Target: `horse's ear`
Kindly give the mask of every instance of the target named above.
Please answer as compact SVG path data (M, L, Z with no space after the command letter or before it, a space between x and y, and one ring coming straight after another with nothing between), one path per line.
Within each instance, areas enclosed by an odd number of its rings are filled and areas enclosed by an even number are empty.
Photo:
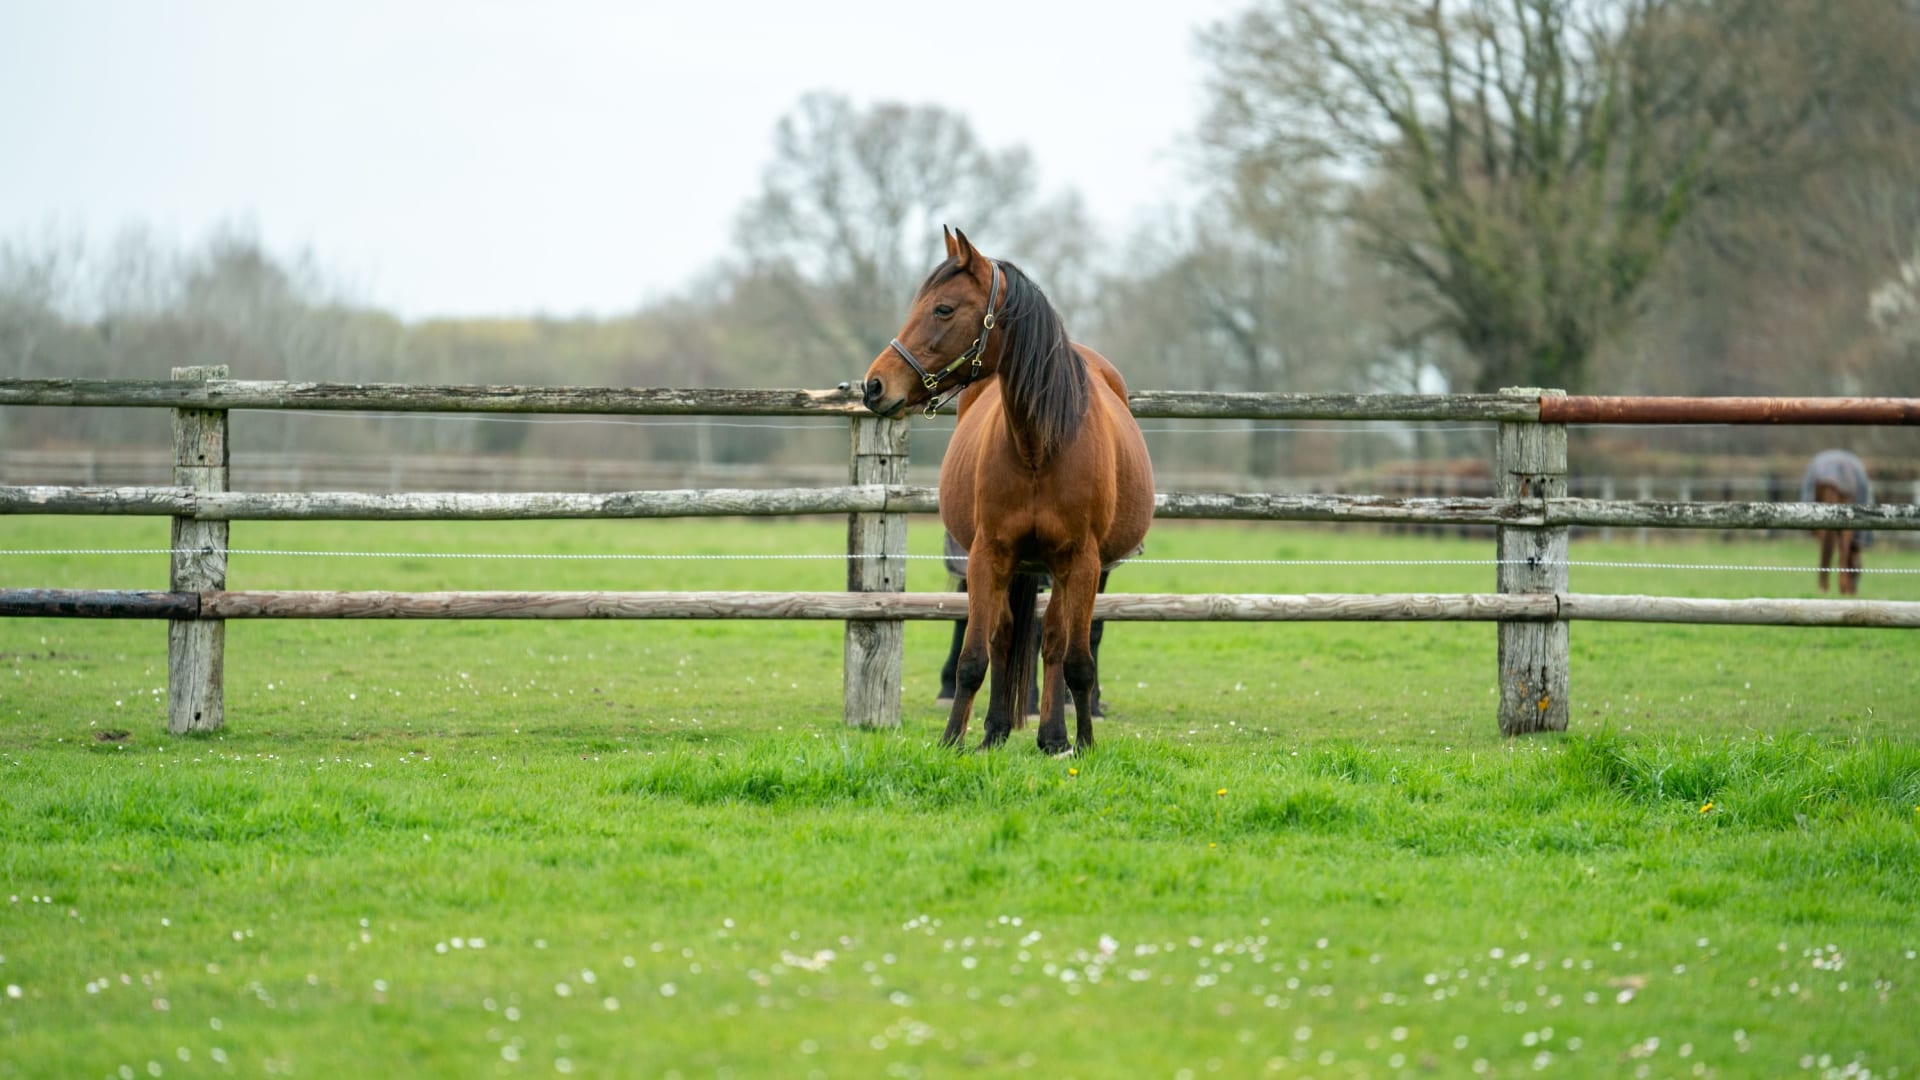
M943 224L943 234L945 245L946 253L949 258L954 257L957 252L956 243L952 232L949 227Z
M970 264L976 250L962 231L957 228L953 230L955 239L953 257L956 258L961 269L966 269Z

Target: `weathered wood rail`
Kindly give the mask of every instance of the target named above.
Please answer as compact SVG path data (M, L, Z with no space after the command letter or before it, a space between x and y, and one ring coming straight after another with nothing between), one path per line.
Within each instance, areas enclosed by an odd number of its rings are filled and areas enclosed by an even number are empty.
M967 617L965 593L504 591L428 592L280 590L165 592L36 589L0 591L0 616L152 619L589 620L682 620L955 621ZM1096 618L1121 622L1549 622L1586 621L1798 626L1920 628L1920 602L1891 601L1680 598L1622 594L1139 594L1103 594L1095 603Z
M415 412L596 414L604 415L868 416L858 394L849 390L692 389L478 385L353 384L221 379L186 383L156 380L0 379L0 405ZM1538 404L1499 394L1439 395L1267 394L1182 391L1134 391L1129 402L1136 416L1147 418L1338 420L1538 420Z
M507 520L729 516L790 516L851 513L936 514L937 488L899 484L863 484L801 489L693 489L595 493L285 493L199 492L183 487L0 486L0 514L133 516L170 515L210 521L385 520ZM1920 504L1851 505L1786 502L1717 503L1546 498L1414 497L1248 493L1161 492L1156 495L1156 518L1317 522L1397 522L1445 525L1620 526L1715 530L1848 528L1920 531Z
M0 514L159 515L173 519L173 562L168 591L0 589L0 616L166 619L169 623L170 731L211 730L223 724L223 625L231 619L814 619L846 622L846 720L864 726L898 724L903 621L965 617L963 594L905 592L906 516L937 511L936 490L906 485L907 423L870 417L849 390L763 390L358 384L233 380L223 368L181 368L171 380L0 379L0 406L164 407L174 412L174 484L167 486L0 486ZM1567 726L1568 623L1579 620L1920 628L1920 603L1852 600L1714 599L1579 594L1566 589L1566 529L1570 526L1735 529L1858 528L1920 531L1920 507L1569 498L1565 429L1567 423L1920 423L1920 399L1575 398L1545 389L1473 395L1254 394L1136 391L1130 403L1139 417L1250 420L1475 421L1498 423L1495 498L1163 492L1155 514L1164 518L1487 525L1498 528L1500 592L1489 594L1259 595L1108 594L1097 601L1096 615L1114 621L1494 621L1500 626L1500 725L1508 735ZM236 492L227 490L227 415L245 409L432 412L844 417L852 430L849 484L814 488L659 490L598 493ZM391 592L229 591L226 587L228 522L248 520L470 520L789 515L848 515L848 589L845 593Z

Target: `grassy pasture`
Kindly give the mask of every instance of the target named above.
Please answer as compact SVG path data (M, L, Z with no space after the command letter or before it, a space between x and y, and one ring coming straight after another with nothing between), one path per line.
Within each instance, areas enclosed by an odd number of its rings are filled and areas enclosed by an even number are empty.
M955 757L932 747L942 718L931 702L948 627L909 625L905 726L888 734L839 726L840 627L825 623L233 623L227 641L228 732L189 740L163 736L164 630L154 624L9 620L0 635L0 1076L319 1075L376 1064L433 1075L923 1076L1829 1075L1913 1075L1920 888L1920 644L1910 632L1574 625L1573 732L1507 744L1493 730L1494 628L1480 625L1114 626L1103 659L1110 710L1097 752L1074 762L1039 758L1026 731L1005 753ZM234 526L234 547L387 551L835 553L845 538L835 522ZM238 557L233 588L839 588L838 562L579 563ZM1142 591L1490 591L1491 567L1135 567L1116 575L1115 588ZM1193 558L1487 558L1491 543L1296 528L1162 524L1149 554ZM1574 569L1575 589L1684 595L1813 595L1811 575ZM154 588L166 580L161 556L0 560L14 584ZM0 548L162 547L164 521L10 519ZM1809 542L1609 546L1576 540L1575 559L1805 566ZM1920 600L1920 574L1869 578L1867 596ZM915 588L945 588L937 563L913 564ZM1920 567L1920 556L1880 550L1869 564ZM915 551L937 553L937 531L915 525Z

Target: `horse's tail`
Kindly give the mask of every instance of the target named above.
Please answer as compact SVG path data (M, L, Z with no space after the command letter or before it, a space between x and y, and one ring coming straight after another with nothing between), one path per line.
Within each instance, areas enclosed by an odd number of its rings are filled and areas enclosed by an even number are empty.
M1045 575L1029 573L1015 573L1009 581L1008 601L1011 618L1010 633L1014 705L1012 723L1014 728L1023 728L1030 704L1026 699L1034 681L1038 652L1036 644L1038 626L1036 617L1037 596Z

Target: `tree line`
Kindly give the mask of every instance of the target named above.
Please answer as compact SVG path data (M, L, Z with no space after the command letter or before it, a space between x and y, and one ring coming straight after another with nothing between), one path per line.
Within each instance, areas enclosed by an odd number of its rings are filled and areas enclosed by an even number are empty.
M360 381L563 382L638 385L829 385L857 375L891 335L950 222L1022 266L1047 289L1077 335L1117 359L1135 386L1224 390L1449 391L1533 385L1612 393L1913 394L1920 381L1920 10L1917 0L1262 0L1201 33L1208 101L1187 143L1198 193L1115 236L1100 236L1076 192L1043 192L1028 148L987 145L963 116L939 107L884 103L863 107L829 91L807 94L777 123L758 192L739 210L733 250L674 297L616 317L405 321L359 302L310 256L274 257L245 229L221 229L190 251L170 250L136 227L103 246L52 234L0 242L0 375L152 377L174 363L226 363L245 377ZM767 427L685 433L453 421L403 425L347 420L328 425L281 423L262 447L633 454L754 463L785 452L794 436ZM1363 451L1279 429L1190 446L1195 463L1270 475L1341 466ZM160 419L18 410L0 417L7 445L155 439ZM1718 452L1815 444L1832 433L1680 432L1673 447ZM1868 452L1914 454L1912 433L1875 431L1853 437ZM1428 433L1419 453L1448 453L1446 433Z

